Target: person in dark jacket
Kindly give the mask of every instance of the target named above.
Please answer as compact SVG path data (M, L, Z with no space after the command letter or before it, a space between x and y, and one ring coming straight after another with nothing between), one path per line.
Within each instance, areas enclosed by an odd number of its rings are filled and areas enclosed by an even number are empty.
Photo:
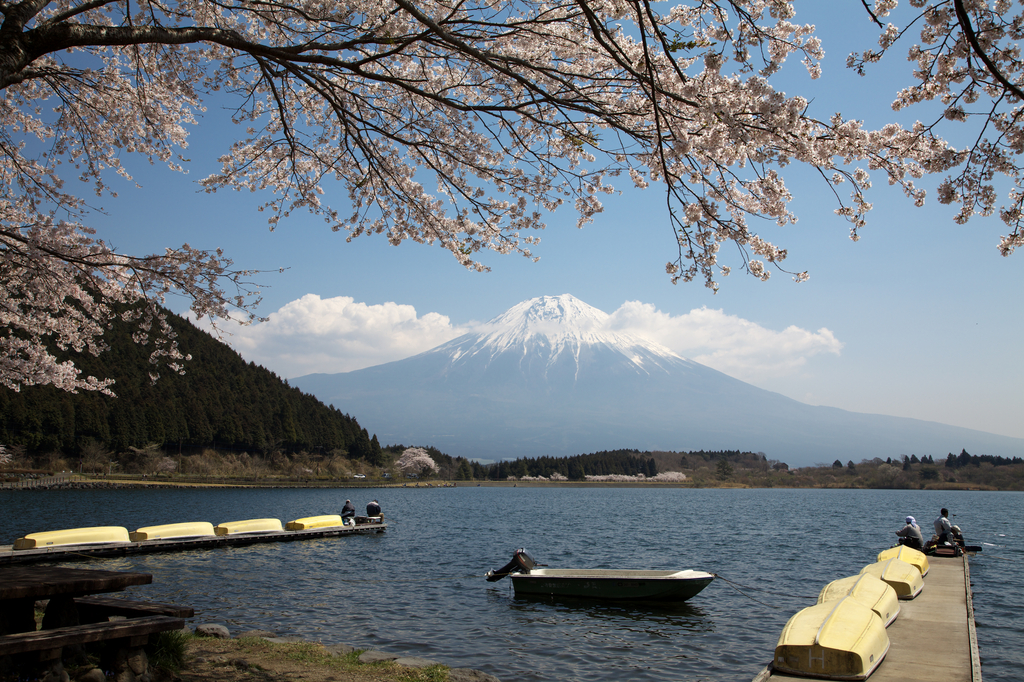
M350 500L346 500L345 504L342 509L341 516L343 520L354 517L356 511L354 506Z
M376 517L382 515L382 510L377 500L374 499L372 502L367 505L366 511L368 517Z
M924 546L924 539L920 527L913 516L907 516L905 520L906 524L901 530L894 531L899 538L898 543L910 547L914 549L923 550Z

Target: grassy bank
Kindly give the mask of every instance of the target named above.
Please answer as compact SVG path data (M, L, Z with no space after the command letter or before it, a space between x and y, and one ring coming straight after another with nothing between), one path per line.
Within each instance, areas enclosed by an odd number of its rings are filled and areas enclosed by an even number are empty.
M387 662L363 664L358 661L360 650L337 656L319 643L300 642L284 644L272 643L260 638L218 639L191 637L188 642L183 663L178 671L166 670L165 680L179 680L183 682L251 682L255 680L279 679L308 682L448 682L450 669L442 665L414 668Z

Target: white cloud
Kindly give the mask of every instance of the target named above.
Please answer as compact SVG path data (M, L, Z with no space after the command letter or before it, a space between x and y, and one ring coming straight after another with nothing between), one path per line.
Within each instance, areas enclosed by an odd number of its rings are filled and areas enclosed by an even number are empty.
M402 359L429 349L465 333L463 328L452 326L448 317L437 313L427 313L419 317L414 307L390 302L374 306L356 302L350 297L321 298L314 294L307 294L270 314L267 321L246 327L223 327L231 334L224 339L247 360L262 365L284 377L295 377L313 373L340 373Z
M610 316L615 330L627 331L660 343L678 354L742 380L751 382L794 374L804 366L809 357L822 353L839 354L843 345L826 327L813 332L794 326L778 331L767 329L753 322L717 310L704 307L692 310L687 314L675 316L657 310L653 305L634 301L625 303Z
M447 316L432 312L418 315L414 307L390 302L374 306L356 302L350 296L325 299L309 293L269 315L268 321L245 327L224 327L231 334L224 339L247 360L260 364L287 378L313 373L338 373L395 361L420 353L475 329L476 323L454 326ZM664 345L679 354L742 380L752 382L796 374L814 354L829 353L838 355L843 345L827 328L812 332L793 326L777 332L719 310L701 308L676 316L659 311L652 305L635 301L625 303L611 315L610 324L615 330L631 332Z

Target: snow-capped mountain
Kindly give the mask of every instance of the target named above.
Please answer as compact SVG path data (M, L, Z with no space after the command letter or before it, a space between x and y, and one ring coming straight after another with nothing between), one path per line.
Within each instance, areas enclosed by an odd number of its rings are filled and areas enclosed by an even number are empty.
M449 454L489 460L547 455L560 456L623 448L647 450L751 450L794 465L910 454L941 456L960 450L1006 456L1024 456L1024 441L930 422L809 406L740 381L682 357L654 342L610 329L609 315L567 294L524 301L487 323L480 332L466 335L405 360L340 374L313 374L291 380L292 384L358 419L383 444L432 445Z
M522 302L489 322L479 333L466 335L428 351L417 357L446 358L443 375L476 376L480 379L500 373L507 379L513 377L549 389L568 388L577 382L588 380L588 372L635 373L638 378L669 373L680 364L694 365L659 344L632 335L611 330L607 314L567 294L559 296L546 296ZM601 366L595 364L600 358Z

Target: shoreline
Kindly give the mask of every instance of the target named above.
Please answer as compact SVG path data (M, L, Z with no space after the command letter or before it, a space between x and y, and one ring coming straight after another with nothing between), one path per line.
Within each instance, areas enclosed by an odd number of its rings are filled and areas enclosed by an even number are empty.
M369 679L402 682L445 680L449 682L501 682L496 676L471 668L452 668L440 661L415 655L396 654L375 649L364 649L344 643L330 645L300 637L282 636L263 630L251 630L232 636L227 627L219 624L195 624L188 646L188 656L177 676L182 680L215 678L223 682L234 679L237 674L242 680L251 679L252 671L273 672L275 677L291 678L296 672L295 667L302 667L300 678L309 682L355 682Z
M892 488L875 486L845 486L832 483L821 485L801 485L795 480L789 485L772 484L760 486L730 481L655 481L651 480L629 481L555 481L548 480L482 481L461 481L447 480L407 482L332 480L231 479L202 480L116 476L93 477L81 474L63 474L36 481L27 478L21 485L4 484L0 490L41 491L63 489L122 489L171 488L194 489L210 488L325 489L435 489L462 487L502 488L637 488L660 489L796 489L883 490ZM1007 489L976 483L937 482L923 487L908 487L895 489L916 490L995 491L1013 492L1013 488Z

